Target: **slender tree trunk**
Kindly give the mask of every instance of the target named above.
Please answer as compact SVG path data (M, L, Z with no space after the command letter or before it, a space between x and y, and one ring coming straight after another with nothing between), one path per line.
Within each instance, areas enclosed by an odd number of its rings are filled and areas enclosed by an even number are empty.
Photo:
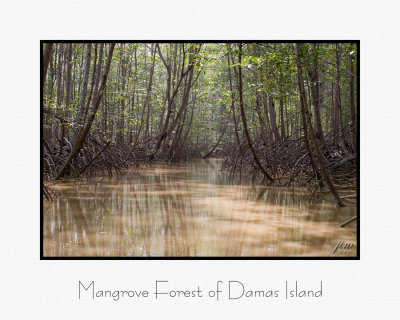
M274 136L272 126L271 128L270 113L269 108L268 99L267 95L264 93L263 92L262 97L264 109L265 121L267 138L268 138L270 148L272 149L273 148L274 140Z
M321 171L323 177L337 201L338 206L343 207L345 206L342 201L333 184L326 170L324 162L313 130L305 93L304 87L304 83L300 58L300 44L296 42L296 51L298 75L298 79L302 112L303 113L309 128L309 132L319 164ZM303 131L307 131L307 127L305 126Z
M274 140L275 143L278 143L280 140L279 132L276 120L275 104L272 95L269 95L269 105L270 115L271 127L273 132Z
M280 123L281 135L281 139L285 139L286 137L285 129L284 112L284 98L285 97L281 96L279 101L280 103Z
M267 179L273 182L274 180L266 171L261 164L255 151L253 147L251 139L248 130L246 117L245 113L243 100L242 85L242 70L241 65L242 49L242 45L240 42L239 47L239 55L238 76L238 80L239 102L240 106L243 128L250 149L253 155L253 157L257 165Z
M125 101L126 95L125 91L126 79L126 61L124 51L124 47L122 47L120 61L120 68L121 89L120 96L122 96L121 101L120 99L121 113L121 117L119 123L118 133L117 138L117 143L121 145L122 144L124 143L124 139L125 133L124 135L125 123Z
M90 69L91 57L91 48L92 44L88 43L86 47L86 56L85 61L86 59L85 69L83 78L83 82L81 92L80 103L80 107L77 120L77 124L83 126L83 122L82 120L85 113L86 101L88 85Z
M340 73L340 48L338 44L336 42L336 66L337 70L336 87L336 116L335 114L336 120L336 124L337 136L341 137L344 145L346 146L347 144L345 138L345 134L343 124L343 113L341 99Z
M236 119L235 102L235 97L233 89L232 78L231 71L230 54L231 50L229 44L227 44L228 52L228 70L229 86L231 94L231 104L232 116L234 124L235 135L238 147L242 143L240 142L238 124ZM232 60L232 64L234 65L234 63Z
M191 115L189 123L187 127L186 132L183 136L183 140L184 142L188 140L187 139L189 133L192 128L192 124L194 113L195 105L195 101L193 101L193 104L191 110ZM182 148L182 144L181 147L179 148Z
M60 44L58 54L57 74L57 107L61 107L63 99L63 90L62 75L63 63L62 59L63 51L63 44Z
M66 65L66 92L65 103L67 111L66 112L66 117L68 121L71 120L71 114L69 110L71 106L70 107L71 101L71 88L72 82L71 84L72 76L72 47L72 43L69 43L67 48ZM65 135L69 140L69 130L68 126L66 126L65 131Z
M311 83L311 92L312 102L314 113L314 119L315 127L314 131L315 135L319 142L323 150L326 150L326 144L322 127L321 118L321 106L320 85L319 72L315 65L313 69L309 72L309 76Z
M160 48L157 43L159 55L165 66L168 72L167 87L166 91L168 104L167 116L165 120L164 125L161 131L158 136L155 149L153 153L148 157L152 161L160 148L162 142L171 134L178 122L179 118L182 114L186 106L187 106L190 88L192 87L191 81L193 76L193 68L194 66L192 61L189 61L189 65L185 71L181 73L180 77L177 84L174 89L173 93L170 97L171 68L171 63L167 63L164 58L161 52ZM169 124L175 101L175 98L183 79L187 79L189 76L189 80L186 87L184 89L183 100L179 112L170 126ZM182 62L182 66L181 70L184 70L185 56L183 54Z
M50 64L50 74L52 70L52 59L53 45L52 43L48 43L45 47L43 54L42 65L42 72L41 87L43 96L44 98L45 93L45 89L44 87L46 80L47 75L49 66ZM50 126L51 126L51 124L52 118L47 116L45 118L44 116L44 121L45 125ZM50 139L51 135L51 127L49 131L49 129L45 129L43 130L44 134L44 136L49 136ZM49 95L51 100L51 85L50 88L49 92L50 91ZM50 81L52 79L51 75L50 77ZM44 107L42 104L42 108Z
M42 65L43 71L42 83L41 85L43 88L47 75L48 67L51 60L51 58L53 50L53 45L52 43L48 43L45 48L43 56L43 67Z
M89 95L87 99L86 106L84 109L84 114L82 118L82 126L84 126L84 124L86 121L89 110L90 104L92 99L93 91L95 87L96 74L97 68L97 62L96 64L97 58L97 44L95 44L95 51L93 61L93 67L91 80L90 89L88 93Z
M152 59L150 69L150 74L147 87L147 93L144 105L145 110L147 107L146 122L145 133L145 137L146 139L149 135L150 119L151 112L150 114L151 105L150 107L151 94L153 78L155 62L155 55L154 44L152 44L151 47L151 53Z
M319 171L315 162L311 146L308 132L307 127L307 122L304 109L304 105L302 100L302 96L300 95L300 113L300 117L302 124L304 136L304 141L308 155L309 160L313 170L317 178L318 182L321 187L323 186L323 182L322 177ZM300 86L301 85L301 90L300 94L303 92L305 97L304 82L298 85ZM299 77L298 75L299 82L303 80L302 74L301 73ZM296 45L296 50L297 48L297 43ZM296 126L296 130L297 132L297 128Z
M255 91L256 103L255 108L258 118L261 130L261 135L264 141L265 144L267 140L266 131L265 122L261 114L260 99L259 94L256 92Z
M357 124L355 107L354 98L355 100L354 90L354 66L353 55L351 55L350 58L350 98L349 96L350 102L350 109L351 121L352 141L352 147L354 152L357 152L358 148L357 147L357 135L356 122Z
M143 126L144 115L145 113L146 108L150 109L150 107L148 107L148 102L149 104L151 94L153 78L155 62L155 50L152 44L152 63L151 63L149 79L147 87L147 92L145 100L142 111L141 122L139 126L138 130L135 136L135 139L131 148L127 155L125 162L127 160L136 147L137 145L141 130Z
M71 163L74 157L79 153L82 148L87 136L89 132L95 117L104 91L106 86L107 79L109 72L112 59L113 51L114 51L115 43L112 43L110 46L109 53L107 58L107 62L105 68L101 81L101 85L94 104L90 113L89 112L89 117L87 122L84 128L80 133L77 138L74 144L71 152L60 171L55 178L56 180L60 178L65 174Z
M62 114L63 92L63 77L62 73L63 67L63 44L60 44L58 54L57 75L57 102L56 100L57 107L60 111ZM61 153L63 144L64 132L64 123L62 122L58 124L57 125L57 135L59 142L59 153Z
M97 65L96 71L94 84L95 84L92 90L92 103L93 105L98 94L98 88L100 77L100 72L102 68L103 59L103 55L104 43L101 43L100 46Z

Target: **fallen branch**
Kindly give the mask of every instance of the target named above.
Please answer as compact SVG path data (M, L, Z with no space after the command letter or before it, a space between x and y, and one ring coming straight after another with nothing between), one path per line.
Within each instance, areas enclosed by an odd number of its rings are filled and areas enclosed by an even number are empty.
M355 216L350 219L341 224L339 227L342 228L349 224L357 219L357 216Z
M90 160L88 164L82 169L81 170L79 173L82 174L93 162L106 148L110 145L111 141L108 141L106 145L91 159L93 160Z
M202 158L204 159L208 158L214 151L217 147L221 141L224 135L227 128L227 127L226 125L218 141L214 146L209 153L208 153Z

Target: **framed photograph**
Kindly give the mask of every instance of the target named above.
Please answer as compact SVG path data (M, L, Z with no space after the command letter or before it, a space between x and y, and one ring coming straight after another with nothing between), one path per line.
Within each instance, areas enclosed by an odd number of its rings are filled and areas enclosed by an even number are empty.
M41 45L42 120L41 143L42 182L41 242L43 259L63 258L132 259L317 259L359 259L359 55L359 41L170 41L166 42L54 41L42 40Z

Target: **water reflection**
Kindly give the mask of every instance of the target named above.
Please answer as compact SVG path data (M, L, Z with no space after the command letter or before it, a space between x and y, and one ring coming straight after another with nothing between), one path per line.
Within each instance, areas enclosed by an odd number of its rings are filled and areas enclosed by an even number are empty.
M356 214L356 207L336 208L329 202L310 207L306 193L302 189L272 188L249 183L233 184L227 174L218 171L219 160L211 159L145 168L128 172L122 176L102 176L83 181L71 179L57 185L58 198L44 208L44 256L329 256L339 240L352 242L355 246L353 251L345 253L338 251L335 255L356 255L356 227L354 223L343 229L338 228L339 224Z

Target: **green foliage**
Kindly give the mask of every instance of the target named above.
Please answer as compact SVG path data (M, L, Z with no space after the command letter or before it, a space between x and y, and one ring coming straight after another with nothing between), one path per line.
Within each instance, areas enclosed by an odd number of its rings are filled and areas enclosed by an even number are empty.
M95 119L93 130L103 130L105 140L114 141L117 135L139 134L139 140L158 135L166 118L168 102L166 98L168 73L175 74L171 79L170 95L174 89L181 74L189 64L193 64L195 84L190 90L188 106L184 124L185 131L190 126L188 141L198 141L205 145L211 144L227 124L226 141L235 141L234 131L232 105L236 106L236 120L241 133L241 124L238 108L238 55L243 55L241 64L243 88L243 96L251 134L255 136L261 132L260 120L266 122L266 102L270 95L275 103L276 119L280 123L279 114L280 101L284 103L285 117L290 119L298 114L298 85L295 43L245 43L240 53L238 44L212 43L158 43L161 54L171 69L167 70L155 45L150 43L128 43L117 45L114 52L105 93ZM321 73L322 115L326 127L331 121L332 99L326 98L332 96L332 86L339 76L342 91L343 121L348 122L350 118L349 103L349 87L350 75L348 71L352 63L357 74L357 49L354 44L342 43L337 46L331 43L302 43L301 48L301 59L303 64L304 78L307 90L313 85L309 78L310 71L316 70ZM61 63L66 63L66 46L62 47L57 43L44 88L45 107L54 113L66 119L68 128L72 131L83 126L77 119L81 111L80 103L87 44L73 44L71 89L70 104L66 106L66 68L63 64L61 80L57 76L58 58L58 50L64 50ZM183 89L188 78L184 78L175 96L170 125L178 112L183 100ZM95 44L93 43L89 81L90 90L93 74ZM57 105L57 84L63 84L62 104ZM51 128L59 120L46 116L45 128ZM150 95L148 91L154 51L155 52L154 71ZM105 44L103 52L103 68L109 44ZM339 53L340 69L336 65L337 53ZM99 44L97 44L97 59L99 55ZM143 110L147 100L147 109Z

